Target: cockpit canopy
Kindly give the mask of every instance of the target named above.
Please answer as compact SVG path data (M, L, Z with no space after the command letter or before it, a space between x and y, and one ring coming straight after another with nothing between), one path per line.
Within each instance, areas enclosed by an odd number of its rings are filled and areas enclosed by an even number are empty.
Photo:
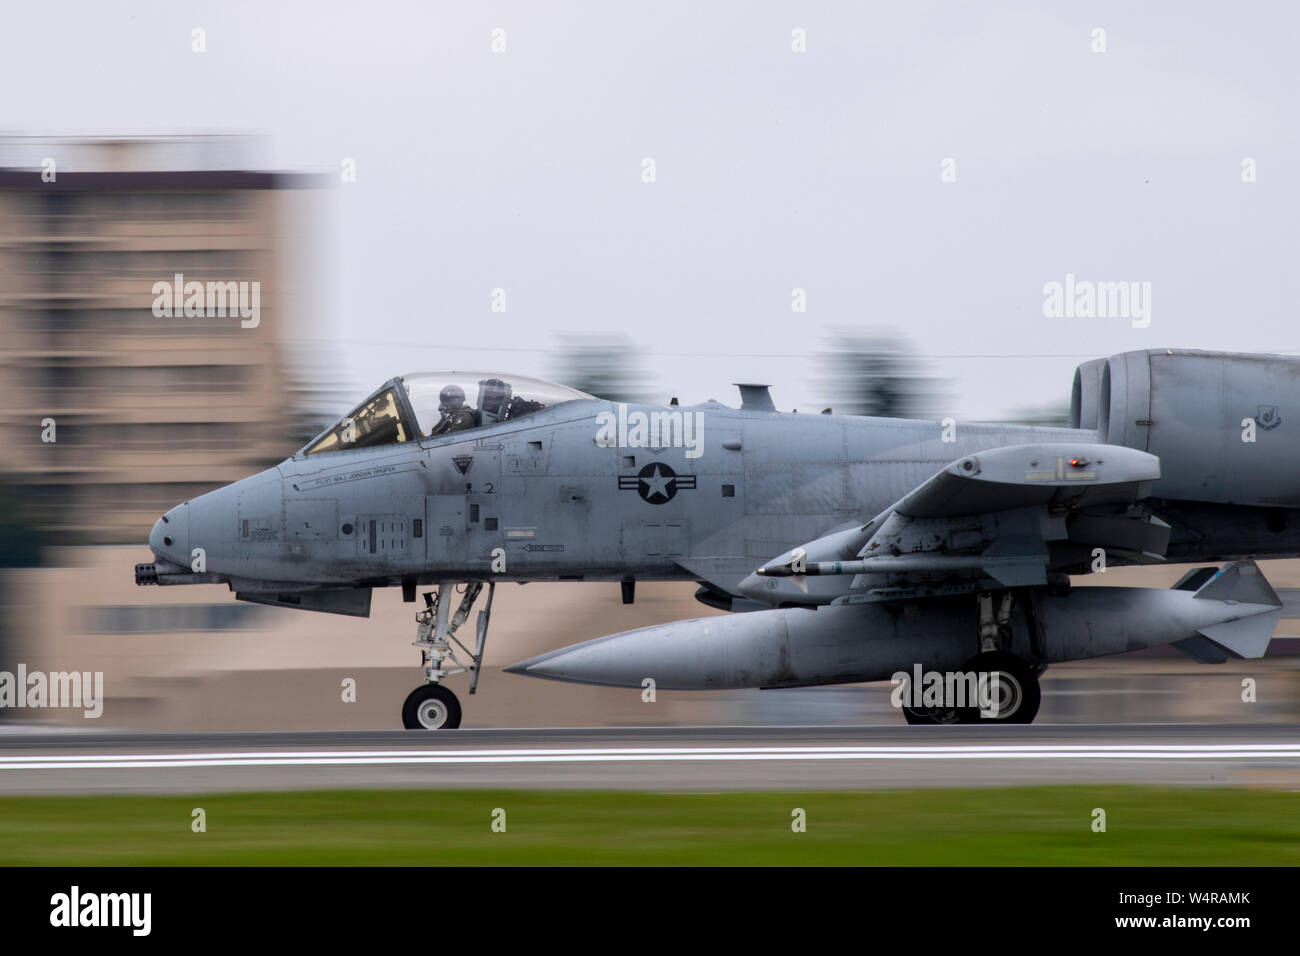
M422 437L432 438L518 419L541 409L574 400L592 400L592 395L562 385L528 377L491 372L447 371L415 373L395 378L307 446L304 455L406 442Z

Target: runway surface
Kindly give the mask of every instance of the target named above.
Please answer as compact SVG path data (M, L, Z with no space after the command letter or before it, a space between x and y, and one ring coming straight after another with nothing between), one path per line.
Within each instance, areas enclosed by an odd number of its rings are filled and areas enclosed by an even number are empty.
M670 791L868 789L923 787L976 787L1071 783L1229 784L1300 790L1300 725L1234 725L1154 724L1150 725L1066 725L930 727L901 726L614 728L543 730L484 729L429 733L396 731L190 734L34 733L9 730L0 734L0 793L165 793L344 788L624 789Z

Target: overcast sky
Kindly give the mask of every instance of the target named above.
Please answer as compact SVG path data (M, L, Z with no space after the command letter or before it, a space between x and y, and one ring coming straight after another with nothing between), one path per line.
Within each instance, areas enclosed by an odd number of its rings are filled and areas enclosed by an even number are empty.
M779 408L824 405L815 356L831 326L896 325L952 384L952 414L988 418L1015 408L1066 402L1074 366L1087 357L1149 347L1300 351L1296 298L1300 9L1292 4L1095 3L1047 4L669 3L110 3L84 2L9 5L0 44L0 132L67 134L251 131L265 134L265 165L337 172L345 156L357 161L357 180L324 194L333 225L322 235L320 293L328 307L308 334L335 345L353 382L367 387L401 370L462 366L547 374L560 332L626 332L663 397L736 401L731 381L769 381ZM1043 286L1070 273L1087 280L1151 282L1150 327L1122 318L1045 318ZM807 289L807 313L791 312L793 288ZM489 310L495 287L506 289L506 313ZM206 53L191 52L193 28L206 30ZM806 53L791 50L794 29L806 30ZM1244 159L1254 159L1257 182L1242 183ZM655 160L656 182L642 182L643 159ZM955 160L956 182L941 181L944 159ZM491 52L495 28L504 30L505 52Z

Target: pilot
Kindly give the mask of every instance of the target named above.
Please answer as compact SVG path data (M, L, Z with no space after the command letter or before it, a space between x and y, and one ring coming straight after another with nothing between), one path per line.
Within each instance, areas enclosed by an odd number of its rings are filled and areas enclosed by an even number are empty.
M479 381L480 393L479 405L482 421L487 424L492 424L506 420L509 405L512 397L512 387L500 378L490 378Z
M462 388L454 384L449 384L440 391L439 411L442 417L430 431L430 436L443 434L475 427L479 423L475 410L465 406L465 394Z

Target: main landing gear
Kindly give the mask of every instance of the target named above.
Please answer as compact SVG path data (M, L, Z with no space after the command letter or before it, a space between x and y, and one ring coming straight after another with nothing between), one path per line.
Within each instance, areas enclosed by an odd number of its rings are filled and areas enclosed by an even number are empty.
M481 581L466 584L459 605L452 615L451 608L455 592L453 584L439 584L437 592L425 592L426 608L417 613L417 641L412 645L419 648L427 682L409 694L401 710L404 728L414 730L438 730L459 728L462 715L461 706L455 694L441 683L444 677L471 671L469 694L476 693L496 582L489 583L485 603L476 620L476 646L473 652L454 635L468 617L483 588ZM453 642L470 658L470 664L462 663L456 656ZM444 665L449 661L454 666L449 670Z
M962 675L977 675L977 683L988 697L978 702L984 706L964 706L902 707L907 724L1028 724L1034 720L1042 700L1038 676L1046 667L1035 668L1019 656L999 648L1011 646L1011 627L1012 593L1004 591L996 616L993 609L993 594L979 594L979 652L962 666ZM1030 620L1031 631L1036 625Z

